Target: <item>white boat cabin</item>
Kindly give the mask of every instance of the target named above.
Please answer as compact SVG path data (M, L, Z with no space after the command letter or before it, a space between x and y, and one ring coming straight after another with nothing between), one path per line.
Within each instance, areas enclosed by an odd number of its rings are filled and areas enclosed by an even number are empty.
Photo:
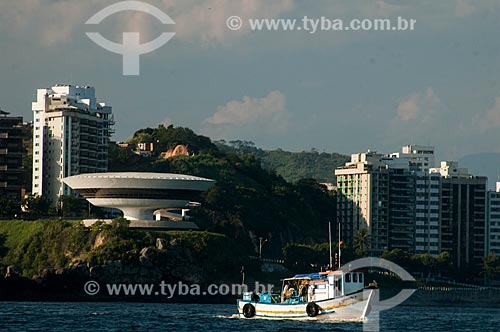
M345 271L337 270L317 273L297 275L291 278L283 279L281 295L281 303L287 304L291 304L318 301L335 298L355 293L364 289L364 273L356 271Z

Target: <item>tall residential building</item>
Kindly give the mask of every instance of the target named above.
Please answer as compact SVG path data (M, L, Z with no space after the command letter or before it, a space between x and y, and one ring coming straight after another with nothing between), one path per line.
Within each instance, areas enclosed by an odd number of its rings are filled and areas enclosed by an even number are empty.
M95 88L87 86L57 85L52 87L37 90L37 100L31 104L34 113L33 136L33 177L32 192L39 195L43 195L50 199L54 205L58 200L59 196L71 194L71 189L62 183L62 178L83 173L106 172L108 166L107 159L109 138L112 133L113 118L111 107L96 101Z
M440 212L439 208L440 202L440 187L441 177L439 173L430 173L423 171L416 171L416 196L415 219L415 253L421 254L426 253L437 256L440 252L439 244L440 238Z
M425 172L428 172L431 167L432 169L435 165L434 150L434 146L412 145L407 145L402 147L401 152L393 153L389 156L399 158L404 157L409 158L412 167Z
M5 197L14 200L21 200L22 174L23 170L22 163L23 150L22 133L22 129L23 117L9 117L7 112L0 110L0 197L4 198Z
M337 178L338 195L337 212L339 221L342 225L343 237L347 242L352 244L357 233L362 228L367 228L370 242L370 253L379 254L386 250L399 248L413 252L415 241L414 235L415 229L414 219L415 199L415 183L413 173L409 166L409 160L405 158L396 158L369 151L365 153L353 154L350 161L343 166L336 169L335 174Z
M482 265L482 258L485 254L486 246L486 200L487 178L470 175L467 169L458 167L458 163L442 161L440 168L432 168L430 173L439 173L441 177L440 220L440 249L450 253L454 266L459 269L478 268Z
M492 252L499 256L500 256L500 182L496 182L496 191L488 191L487 204L487 244L486 253Z

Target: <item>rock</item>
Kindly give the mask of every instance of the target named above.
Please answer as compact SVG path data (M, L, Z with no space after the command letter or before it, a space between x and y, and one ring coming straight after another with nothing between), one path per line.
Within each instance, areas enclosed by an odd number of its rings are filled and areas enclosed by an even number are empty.
M184 145L178 144L180 145L175 146L175 148L169 150L161 153L159 157L166 160L174 156L184 155L188 156L189 154L188 148Z
M141 250L139 260L142 266L151 268L152 266L153 268L153 263L152 261L154 257L154 252L152 248L146 247Z
M105 240L105 236L102 232L98 234L92 247L92 249L94 249L104 244Z
M157 238L156 241L156 248L159 250L166 250L168 244L166 240L161 238Z
M11 265L7 267L6 271L5 278L10 278L19 276L19 272L15 266Z

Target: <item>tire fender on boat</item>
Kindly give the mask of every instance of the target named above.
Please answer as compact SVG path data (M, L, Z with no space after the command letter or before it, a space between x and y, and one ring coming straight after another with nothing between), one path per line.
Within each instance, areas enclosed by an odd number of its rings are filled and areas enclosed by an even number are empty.
M307 304L306 308L306 312L309 317L315 317L319 314L320 310L319 306L314 302L311 302Z
M243 306L243 314L245 318L250 318L254 317L256 312L255 308L252 304L248 303Z

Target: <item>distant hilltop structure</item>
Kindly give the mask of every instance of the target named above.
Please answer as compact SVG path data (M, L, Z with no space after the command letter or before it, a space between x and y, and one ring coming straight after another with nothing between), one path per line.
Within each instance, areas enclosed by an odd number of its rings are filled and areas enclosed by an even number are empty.
M63 178L84 173L106 172L108 168L108 147L109 139L113 132L112 128L114 124L111 106L101 102L97 102L94 88L89 86L56 85L49 88L37 89L37 100L31 104L34 116L33 129L33 170L32 193L48 197L55 205L61 195L71 195L71 189L62 182Z

